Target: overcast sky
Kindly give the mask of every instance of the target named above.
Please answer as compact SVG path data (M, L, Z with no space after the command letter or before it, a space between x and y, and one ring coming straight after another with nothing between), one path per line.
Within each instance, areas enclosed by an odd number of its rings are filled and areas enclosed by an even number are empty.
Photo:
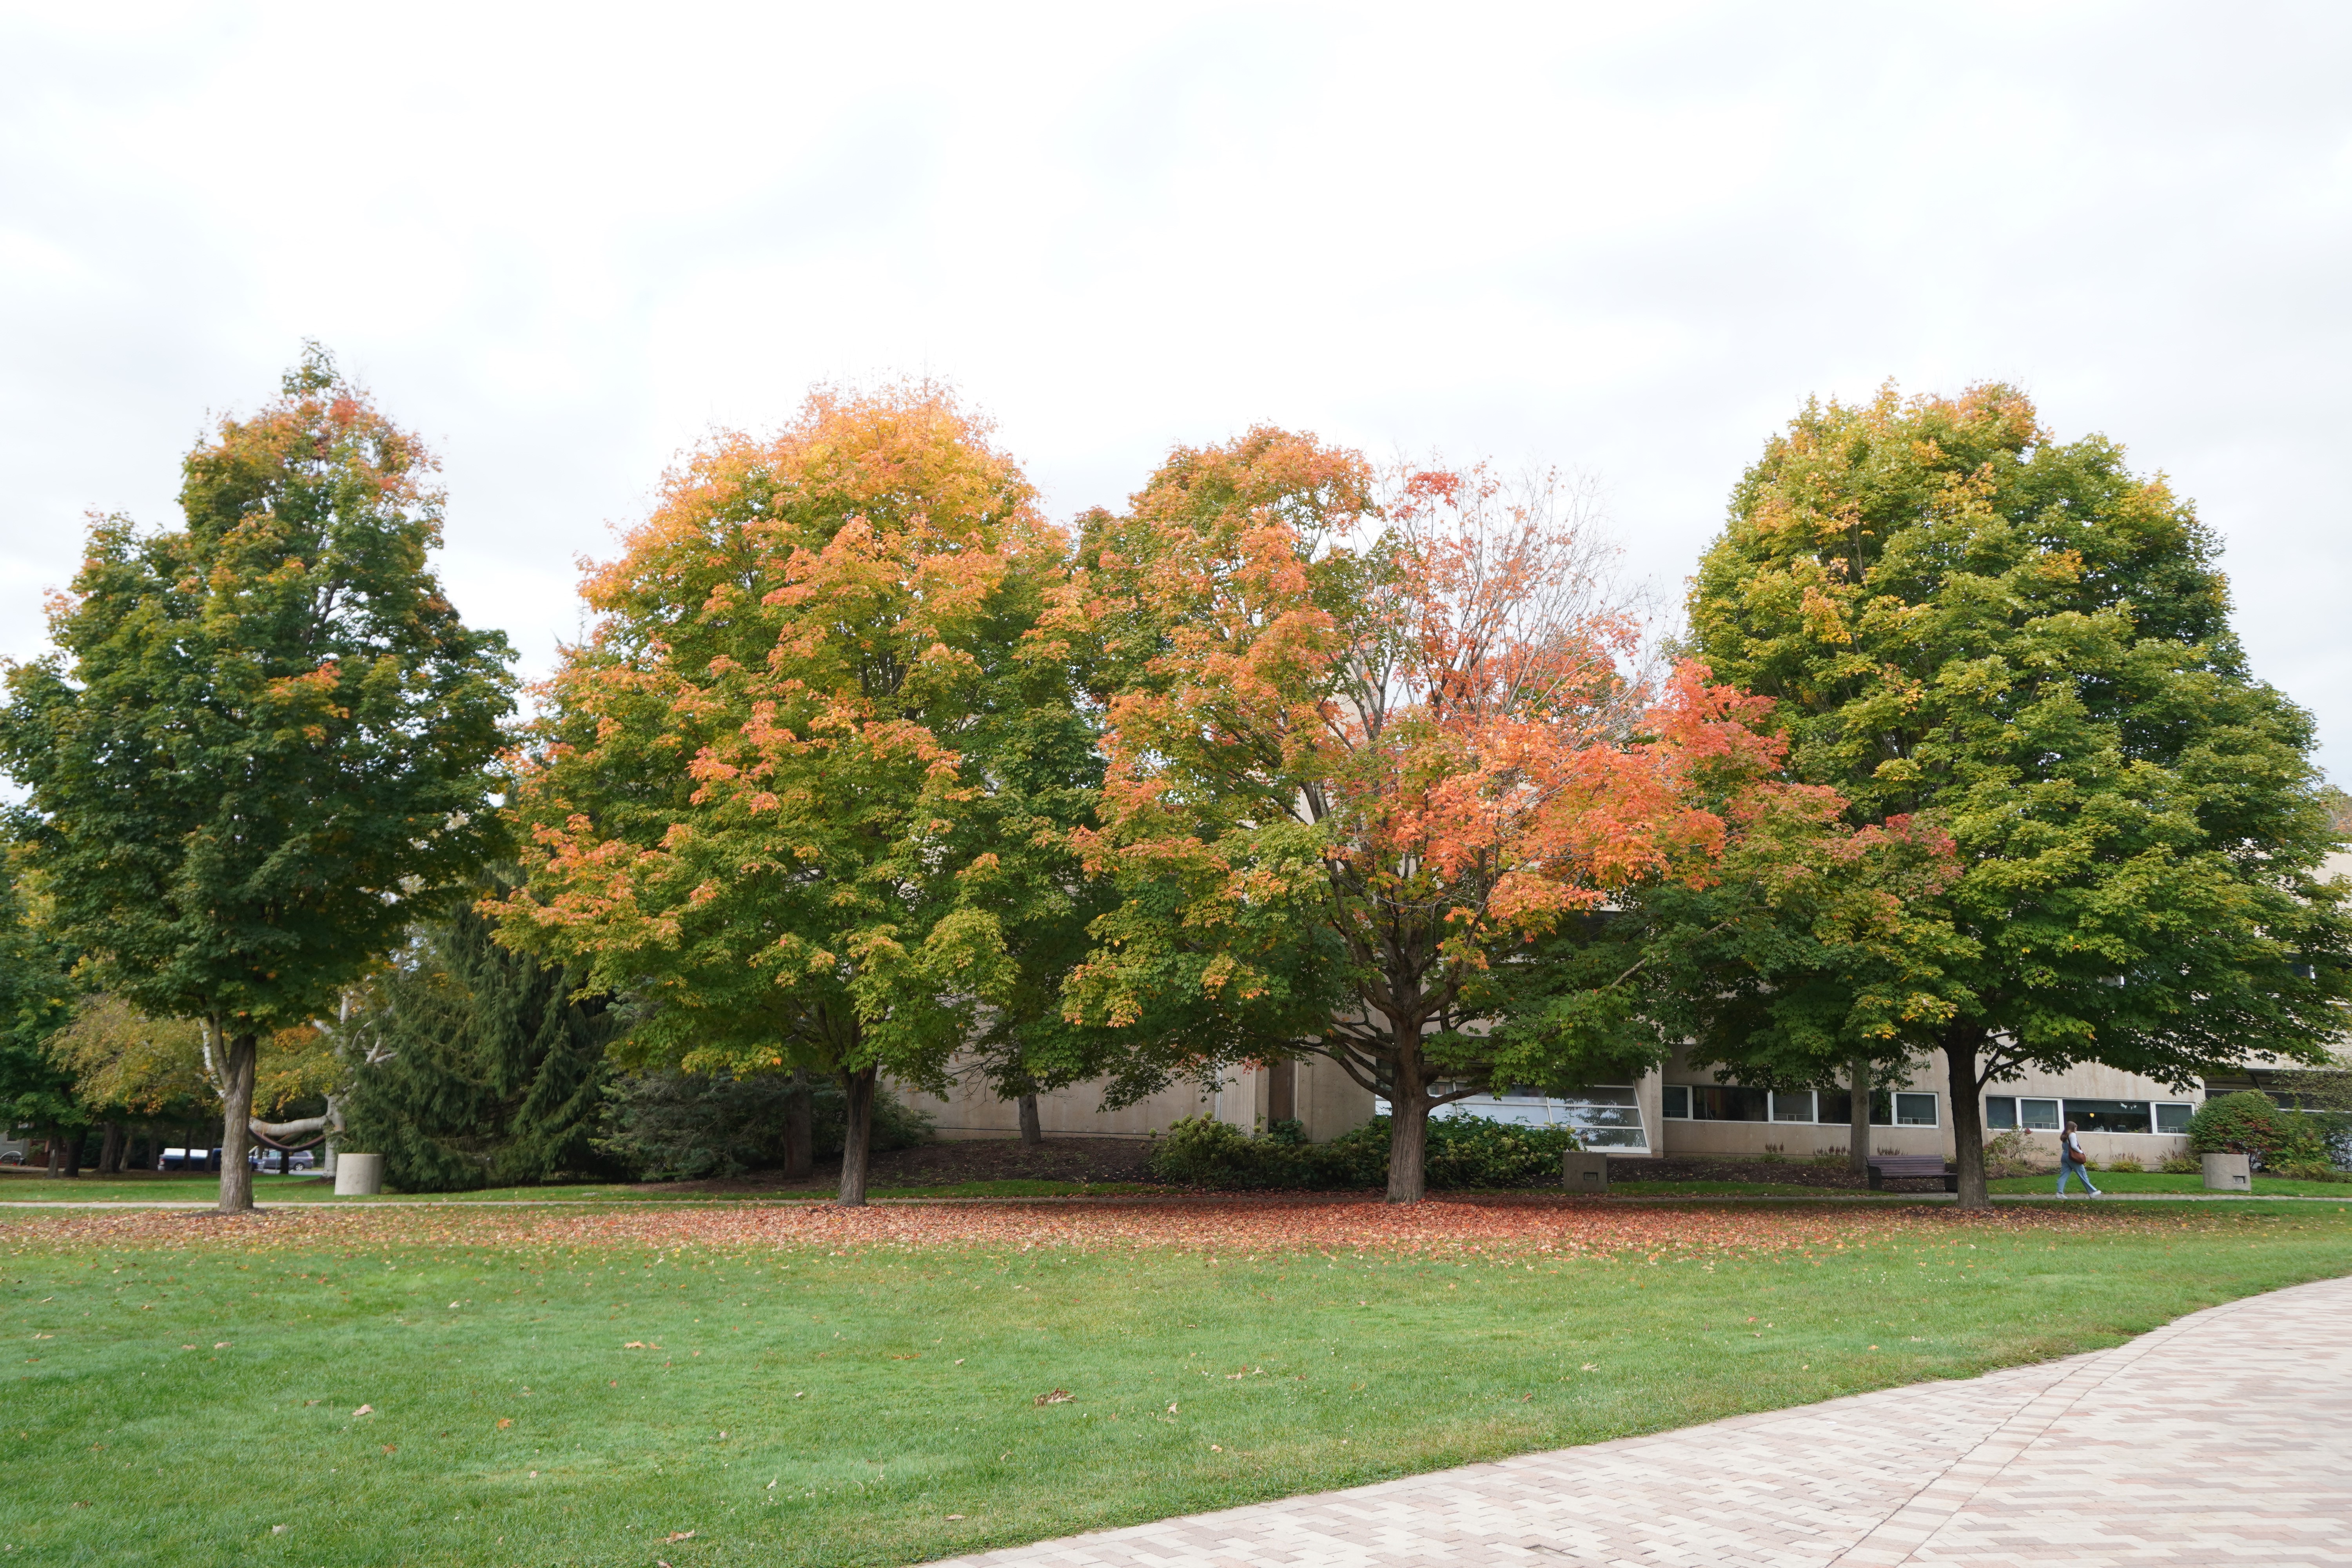
M445 573L467 616L508 628L534 673L577 625L574 563L642 510L667 460L713 426L772 427L815 381L929 374L988 411L1060 516L1129 494L1167 448L1271 420L1363 447L1562 465L1597 477L1634 567L1675 598L1739 471L1807 396L2020 383L2061 438L2103 430L2173 480L2221 532L2255 668L2317 714L2333 775L2352 783L2352 551L2344 464L2352 386L2352 5L2268 4L1371 5L111 6L0 5L0 654L40 648L39 595L70 576L87 509L171 523L178 459L215 415L256 405L313 336L442 455L451 500Z

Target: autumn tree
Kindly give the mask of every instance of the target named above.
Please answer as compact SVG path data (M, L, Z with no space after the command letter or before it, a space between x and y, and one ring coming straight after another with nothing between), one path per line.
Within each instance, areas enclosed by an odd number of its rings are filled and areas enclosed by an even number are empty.
M260 1037L333 1009L339 991L395 942L415 907L471 879L499 838L489 770L511 702L504 637L463 625L427 562L440 538L442 494L429 483L434 460L314 348L284 381L280 398L248 419L227 418L184 463L183 529L144 533L119 516L95 521L82 568L50 613L55 654L8 670L9 705L0 711L0 759L28 791L35 858L47 879L57 935L79 950L91 983L151 1017L197 1020L215 1055L223 1098L222 1210L249 1209L248 1137Z
M1637 625L1608 594L1605 550L1554 485L1506 486L1482 469L1401 472L1383 488L1360 458L1303 437L1264 427L1221 447L1178 450L1122 516L1090 527L1080 620L1118 678L1108 702L1103 826L1076 836L1095 870L1130 896L1097 924L1097 947L1069 984L1071 1010L1196 1059L1267 1052L1250 1039L1286 1026L1272 1054L1317 1051L1391 1104L1391 1200L1422 1198L1427 1117L1451 1100L1512 1082L1559 1088L1620 1080L1655 1063L1666 1044L1634 1003L1643 959L1612 940L1605 912L1638 888L1708 880L1733 842L1769 830L1801 837L1835 809L1834 797L1773 783L1779 747L1754 729L1764 706L1685 666L1654 686L1637 673ZM1187 1005L1235 1019L1228 1029L1166 1029Z
M625 1058L705 1072L819 1071L838 1080L850 1108L839 1198L863 1203L873 1100L880 1074L941 1088L947 1062L1000 1010L1020 1005L1023 971L1014 952L1038 881L1024 858L1055 814L1025 793L1023 736L1038 737L1031 714L1068 710L1066 661L1030 634L1064 570L1065 542L1037 516L1031 487L979 422L938 388L917 385L864 395L822 392L775 437L719 437L667 478L654 512L583 587L597 621L587 642L567 650L547 692L547 715L520 766L517 809L530 837L528 890L493 904L509 942L569 962L633 1009Z
M2315 1063L2342 1026L2348 933L2339 890L2319 880L2320 861L2339 838L2311 757L2311 720L2247 670L2210 531L2160 479L2136 475L2105 437L2058 442L2013 389L1984 385L1956 400L1883 393L1866 405L1809 404L1735 489L1729 523L1703 561L1690 595L1691 647L1725 678L1770 698L1794 774L1844 795L1852 825L1922 817L1955 841L1958 875L1911 907L1928 1002L1907 1019L1886 1014L1895 1044L1943 1053L1964 1205L1986 1204L1979 1098L1989 1081L2092 1061L2181 1084L2260 1053ZM1875 984L1872 973L1834 961L1787 964L1774 984L1814 994L1823 1016L1843 1016ZM1851 1039L1820 1033L1819 1076L1833 1075ZM1768 1071L1801 1072L1785 1053Z

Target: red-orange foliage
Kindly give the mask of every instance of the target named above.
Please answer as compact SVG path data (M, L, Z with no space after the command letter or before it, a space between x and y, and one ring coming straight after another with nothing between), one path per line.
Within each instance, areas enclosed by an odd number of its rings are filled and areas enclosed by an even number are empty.
M1119 877L1134 893L1070 988L1074 1010L1118 1023L1145 1020L1170 988L1191 986L1244 1008L1272 997L1323 1006L1298 1047L1321 1052L1392 1103L1391 1198L1421 1197L1423 1131L1430 1110L1500 1081L1586 1082L1644 1067L1657 1045L1628 1020L1622 973L1560 986L1598 913L1645 884L1705 884L1737 839L1820 828L1839 808L1835 795L1779 782L1780 743L1754 727L1769 704L1714 684L1697 665L1643 679L1635 618L1609 594L1606 552L1553 484L1507 488L1485 469L1407 471L1381 485L1359 458L1281 431L1259 430L1223 448L1177 452L1124 518L1095 520L1082 613L1120 680L1109 701L1104 827L1079 839L1097 871Z

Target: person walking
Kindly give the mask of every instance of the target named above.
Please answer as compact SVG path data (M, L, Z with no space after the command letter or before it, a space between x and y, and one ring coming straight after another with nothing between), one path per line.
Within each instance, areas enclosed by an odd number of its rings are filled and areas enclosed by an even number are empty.
M2070 1120L2066 1122L2061 1142L2061 1162L2056 1192L2060 1197L2067 1196L2067 1184L2070 1176L2079 1177L2086 1195L2104 1195L2089 1182L2087 1159L2080 1141L2077 1122Z

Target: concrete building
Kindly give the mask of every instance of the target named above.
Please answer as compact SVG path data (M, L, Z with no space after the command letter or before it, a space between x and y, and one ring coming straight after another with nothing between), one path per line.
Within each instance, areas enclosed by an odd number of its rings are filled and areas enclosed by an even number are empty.
M1679 1057L1633 1084L1595 1087L1570 1100L1511 1094L1474 1096L1441 1110L1519 1123L1569 1125L1588 1148L1628 1158L1675 1155L1753 1156L1770 1153L1795 1159L1846 1151L1850 1135L1847 1095L1838 1090L1781 1092L1717 1083L1710 1073L1689 1068ZM1084 1085L1040 1097L1040 1122L1048 1136L1142 1136L1161 1131L1179 1118L1205 1114L1245 1129L1295 1117L1318 1142L1360 1125L1386 1108L1328 1061L1312 1059L1228 1074L1211 1090L1185 1084L1117 1112L1099 1110L1099 1088ZM2054 1163L2059 1131L2069 1118L2081 1124L2086 1152L2101 1163L2128 1153L2151 1165L2188 1148L2185 1125L2204 1095L2104 1067L2085 1066L2062 1075L2029 1074L2017 1082L1996 1085L1983 1099L1988 1134L2018 1127ZM1874 1097L1872 1152L1953 1155L1954 1146L1942 1058L1937 1053L1906 1083ZM1016 1106L994 1098L976 1078L948 1098L906 1093L907 1102L932 1116L942 1138L1005 1137L1018 1132Z

